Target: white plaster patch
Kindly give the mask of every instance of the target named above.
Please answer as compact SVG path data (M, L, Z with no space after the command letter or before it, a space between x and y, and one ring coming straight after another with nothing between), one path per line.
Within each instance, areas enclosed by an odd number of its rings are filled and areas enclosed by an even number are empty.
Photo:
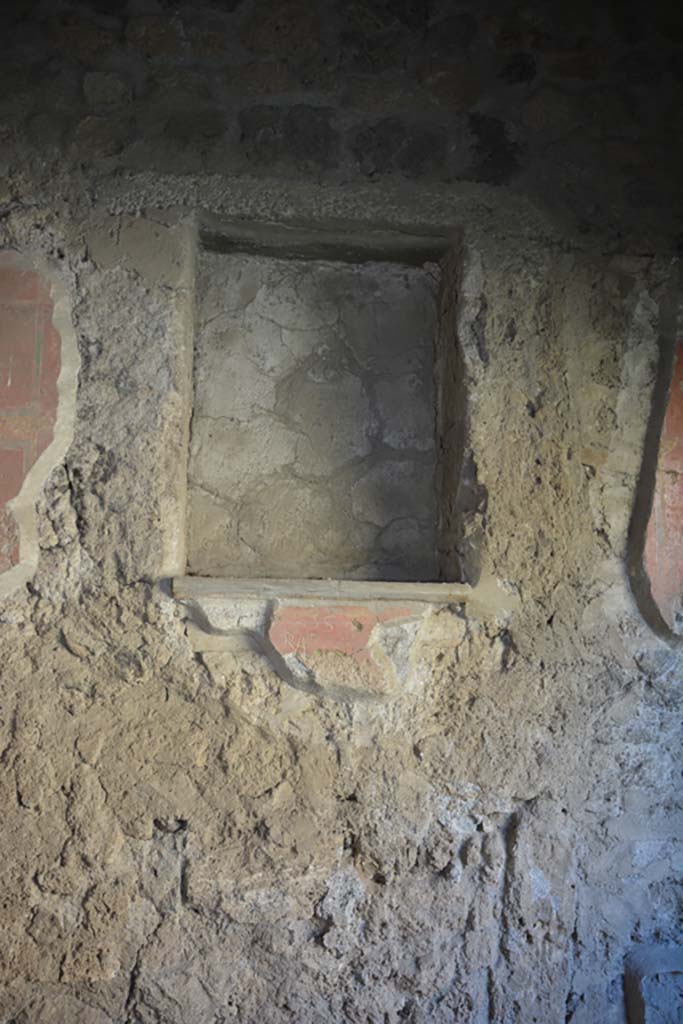
M550 883L541 870L536 867L529 868L529 878L531 885L532 898L534 902L550 898L551 894L551 888Z

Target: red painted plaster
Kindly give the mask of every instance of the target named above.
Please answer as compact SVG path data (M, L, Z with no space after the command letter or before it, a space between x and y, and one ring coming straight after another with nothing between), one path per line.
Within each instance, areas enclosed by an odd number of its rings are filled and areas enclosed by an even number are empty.
M650 582L652 593L663 617L671 626L676 608L681 606L683 597L683 342L678 343L673 376L661 438L652 511L648 525L645 550L645 566Z
M367 645L374 627L380 623L398 622L413 618L419 613L415 606L397 606L374 611L364 606L340 605L324 606L283 606L277 610L269 631L269 638L281 655L294 654L304 655L322 651L333 651L349 655L360 662L368 657Z
M57 410L61 344L59 335L52 323L53 308L48 282L37 272L26 269L17 258L16 264L6 258L0 268L0 573L19 562L18 530L7 503L18 494L28 472L52 440Z

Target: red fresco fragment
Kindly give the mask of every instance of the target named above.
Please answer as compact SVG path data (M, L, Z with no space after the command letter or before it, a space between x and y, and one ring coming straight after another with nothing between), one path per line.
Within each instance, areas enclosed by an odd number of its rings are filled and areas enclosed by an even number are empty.
M286 606L278 608L269 632L269 638L281 655L296 654L303 655L321 651L334 651L348 655L359 661L368 657L367 646L372 631L377 624L402 621L413 618L419 613L413 605L400 606L374 611L365 606L343 605L322 606Z
M653 597L667 623L673 626L675 613L683 602L683 342L678 343L673 375L661 437L652 510L647 531L644 558L645 568L649 578Z
M26 476L39 457L52 441L57 412L58 396L57 384L61 365L61 340L52 323L53 308L48 282L37 272L27 269L17 257L16 265L6 255L0 265L0 573L19 562L18 529L7 503L18 494Z

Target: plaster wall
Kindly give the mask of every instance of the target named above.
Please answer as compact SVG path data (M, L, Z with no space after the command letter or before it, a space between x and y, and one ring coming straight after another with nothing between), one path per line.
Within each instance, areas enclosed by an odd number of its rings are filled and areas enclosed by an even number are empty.
M576 41L576 4L549 25L548 5L527 5L524 12L460 9L457 48L440 5L416 43L398 14L342 30L346 4L316 32L301 4L289 36L252 4L207 8L195 24L187 13L108 11L95 4L56 12L23 7L11 25L2 104L3 160L0 245L51 262L69 303L80 360L72 443L37 497L38 567L0 606L1 857L0 1019L9 1024L205 1024L209 1021L519 1024L625 1024L624 964L633 950L678 946L681 932L680 651L652 634L636 609L625 570L628 533L670 287L676 168L676 105L661 98L675 78L681 19L626 4L580 7L588 45ZM195 650L188 635L189 608L171 598L169 577L182 572L199 224L238 220L289 227L310 223L341 231L458 232L462 247L443 336L458 340L460 377L467 382L467 417L447 424L464 438L447 558L474 582L492 577L515 601L490 615L458 602L424 618L409 687L393 684L371 702L365 693L307 691L284 680L257 651ZM668 977L644 986L668 1015L679 985ZM285 130L302 104L320 149ZM354 134L385 119L394 104L391 124L351 154ZM275 76L285 92L266 104L258 98ZM462 148L426 146L454 130ZM647 52L659 40L669 57L648 66ZM416 150L408 142L425 123L430 130ZM655 112L637 143L644 110Z

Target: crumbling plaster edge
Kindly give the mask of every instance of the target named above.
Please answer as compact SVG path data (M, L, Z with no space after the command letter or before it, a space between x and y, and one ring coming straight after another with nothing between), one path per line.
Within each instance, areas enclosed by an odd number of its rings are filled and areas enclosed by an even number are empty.
M626 573L630 594L641 618L653 634L669 648L683 649L683 637L674 631L664 618L654 598L644 561L647 532L655 494L657 465L668 395L671 384L676 348L683 324L683 306L680 301L683 290L683 265L677 257L672 262L670 273L658 323L657 334L658 356L655 380L652 387L649 413L642 445L641 465L637 476L626 545Z
M49 474L65 457L74 435L78 377L80 369L80 358L71 315L71 303L67 289L48 260L38 255L27 255L8 250L0 254L0 260L24 264L26 268L41 274L49 284L53 305L52 322L60 337L60 371L57 382L58 399L52 441L41 454L27 474L18 495L7 503L19 528L20 548L19 563L0 575L0 598L5 597L29 581L37 570L40 551L39 547L37 502Z

